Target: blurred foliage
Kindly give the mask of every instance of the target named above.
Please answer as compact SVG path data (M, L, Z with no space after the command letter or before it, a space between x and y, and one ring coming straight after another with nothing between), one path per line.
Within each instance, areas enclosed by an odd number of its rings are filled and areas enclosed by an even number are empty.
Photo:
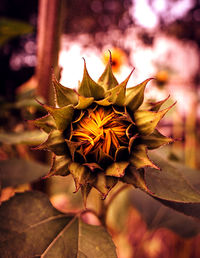
M11 39L17 36L19 36L33 32L33 26L25 22L20 21L12 19L4 18L0 18L0 47Z

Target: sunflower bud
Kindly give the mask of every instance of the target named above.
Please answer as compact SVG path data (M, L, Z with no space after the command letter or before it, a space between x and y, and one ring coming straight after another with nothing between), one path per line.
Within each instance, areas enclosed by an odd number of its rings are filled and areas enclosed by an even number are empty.
M35 125L44 130L48 135L47 141L36 148L41 149L47 149L54 153L52 166L51 170L47 176L59 175L64 176L71 174L74 179L76 190L77 192L80 187L85 200L93 186L103 195L104 199L119 180L128 183L130 182L136 186L140 187L145 184L142 180L142 175L144 167L150 167L160 169L148 158L147 149L154 149L173 141L172 139L164 136L156 129L158 123L171 107L158 111L165 100L156 103L152 103L149 110L144 110L141 108L144 98L144 91L147 84L151 79L148 79L134 87L125 88L132 73L123 82L119 84L113 74L111 64L111 57L103 73L97 82L93 81L89 75L84 60L84 72L82 81L79 86L78 92L69 88L62 86L53 76L52 80L55 92L55 107L43 105L49 114L34 121Z

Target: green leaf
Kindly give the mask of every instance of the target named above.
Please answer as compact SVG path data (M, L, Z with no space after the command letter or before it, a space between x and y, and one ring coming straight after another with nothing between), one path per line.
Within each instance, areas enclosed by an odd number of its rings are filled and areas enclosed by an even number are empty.
M47 115L45 116L34 120L30 120L27 122L32 123L36 126L45 131L46 133L50 133L52 129L55 129L56 128L56 124L55 121L51 115Z
M111 96L107 99L113 104L115 104L119 106L123 106L124 105L126 90L126 86L129 80L131 75L132 75L133 70L132 70L128 77L121 83L114 88L111 89L106 92L106 97Z
M0 252L2 257L18 257L23 258L39 256L45 258L55 257L58 258L67 257L74 258L78 257L99 258L116 258L115 247L109 235L102 226L95 226L86 224L76 217L62 213L53 208L46 195L39 192L24 192L26 193L17 194L7 202L3 203L0 209L0 218L1 222L0 227Z
M126 96L125 105L127 106L133 111L137 110L142 103L143 103L144 97L144 91L147 84L152 78L150 78L141 83L136 86L129 88L127 88L126 92Z
M1 46L7 42L10 39L14 37L30 33L33 31L33 26L27 23L20 21L12 19L4 18L0 18L0 46Z
M158 201L146 194L139 190L135 189L131 192L131 201L133 205L140 213L142 217L146 222L148 227L150 230L160 228L167 228L173 231L183 237L187 238L192 237L200 233L200 226L199 222L193 219L163 205Z
M94 81L92 80L88 73L86 66L85 59L84 61L84 72L82 81L79 87L78 92L79 94L85 97L94 97L95 101L96 100L100 99L104 97L104 91L103 87L98 84Z
M141 138L142 143L148 147L148 149L155 149L163 145L174 142L173 138L167 137L163 135L157 130L155 128L155 130L151 135L143 136Z
M134 114L136 124L138 128L138 129L142 135L149 135L153 133L156 127L159 122L164 116L172 107L175 103L174 104L167 108L161 111L157 112L141 110L136 111Z
M64 155L68 153L67 146L64 138L63 137L63 136L59 130L53 130L49 135L46 141L35 148L33 149L40 150L49 150L56 154L57 155Z
M46 110L51 114L55 121L56 125L59 131L60 130L65 130L71 122L73 117L74 111L74 109L72 105L65 106L60 108L56 108L45 105L43 105Z
M113 76L111 61L111 57L103 73L98 80L98 84L102 86L103 86L106 91L111 89L118 85L118 83L114 75Z
M145 173L145 180L148 187L150 191L152 196L156 198L164 204L179 211L191 216L195 217L200 218L200 194L199 190L200 184L200 172L175 164L161 157L153 151L150 155L151 159L157 163L161 169L161 172L158 173L155 169L147 169Z
M133 147L133 151L132 155L130 159L131 164L137 169L140 169L146 167L151 167L157 169L159 169L149 158L147 154L147 147L144 145L141 144Z
M42 132L39 130L34 130L32 131L27 131L16 133L13 132L9 133L5 133L1 132L0 135L0 143L9 144L21 144L32 145L36 145L40 144L46 140L48 135L44 132Z
M52 77L52 81L54 88L56 97L56 101L59 107L64 107L71 104L73 105L77 105L78 101L78 95L75 91L75 90L65 87L58 82L54 75Z
M107 176L122 177L124 176L125 172L126 169L129 164L129 162L121 161L123 162L115 162L105 170L107 171L105 172Z
M29 183L34 181L42 177L48 173L49 169L50 168L46 165L41 164L37 162L30 161L19 159L12 159L8 160L4 160L0 161L0 180L2 187L15 186L22 184Z

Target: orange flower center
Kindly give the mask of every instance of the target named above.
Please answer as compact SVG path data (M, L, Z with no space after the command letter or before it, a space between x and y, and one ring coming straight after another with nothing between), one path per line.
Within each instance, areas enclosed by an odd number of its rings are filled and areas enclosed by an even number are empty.
M87 155L91 151L95 150L100 147L104 153L110 155L112 150L116 151L120 146L128 146L128 139L126 135L127 125L127 121L125 115L119 112L116 112L112 109L107 110L99 106L96 110L89 112L89 114L82 117L80 121L77 124L77 128L73 131L72 136L73 139L78 142L82 142L83 150L84 155Z

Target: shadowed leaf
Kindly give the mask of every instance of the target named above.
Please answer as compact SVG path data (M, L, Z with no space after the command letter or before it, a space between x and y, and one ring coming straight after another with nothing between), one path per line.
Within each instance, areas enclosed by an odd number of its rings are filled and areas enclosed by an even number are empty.
M194 236L200 233L200 226L199 222L193 219L163 205L158 201L139 190L136 189L131 192L131 200L135 208L139 211L141 215L146 222L149 229L166 228L171 230L183 237L189 238Z
M8 160L4 160L0 161L0 180L2 187L15 186L26 183L29 183L34 181L42 177L47 174L49 170L49 166L41 164L36 162L19 159L12 159Z
M200 181L199 172L191 169L187 169L186 167L180 166L165 159L154 152L151 152L149 156L158 164L161 169L159 173L154 169L146 169L145 176L145 180L148 187L152 193L151 195L161 201L162 203L188 215L198 218L200 218L200 191L199 193Z
M0 252L2 257L18 257L23 258L39 256L43 258L52 257L60 258L65 257L74 258L78 257L99 258L116 258L115 247L109 235L102 226L94 226L86 224L76 217L62 213L53 208L45 194L38 192L24 192L26 193L16 195L0 207L0 218L1 222L0 229Z

